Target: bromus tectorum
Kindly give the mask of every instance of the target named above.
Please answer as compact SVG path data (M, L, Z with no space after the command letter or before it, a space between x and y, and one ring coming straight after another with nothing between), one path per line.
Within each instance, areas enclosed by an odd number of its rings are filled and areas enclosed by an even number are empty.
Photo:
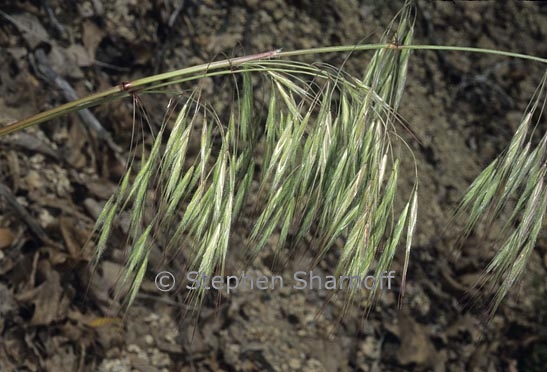
M160 92L168 87L185 87L171 101L151 147L138 162L131 160L116 192L105 205L93 232L95 263L104 255L117 215L129 211L127 267L120 280L120 288L129 287L127 304L134 300L148 267L151 247L160 244L167 258L182 252L189 271L223 274L233 227L254 195L256 217L252 228L245 238L246 257L255 258L276 233L275 251L279 253L291 236L291 245L312 233L319 245L318 260L327 253L337 239L343 238L345 242L334 275L360 276L374 269L378 280L390 267L398 247L403 243L405 255L400 292L403 296L412 240L418 216L418 168L411 176L415 178L414 186L398 205L399 155L393 150L394 142L407 146L398 134L400 118L397 112L404 90L411 50L486 53L547 64L547 59L502 51L438 45L412 45L413 27L412 6L406 4L380 44L331 47L294 51L277 50L196 66L132 81L20 121L0 129L0 136L76 111L132 95L136 107L141 95ZM466 237L478 223L489 223L509 206L513 207L501 238L501 249L486 271L496 273L487 284L500 287L491 308L495 309L524 268L539 233L547 205L545 185L546 136L535 146L530 135L536 123L533 115L544 108L546 87L544 78L508 149L479 175L463 199L459 213L468 212L468 222L461 236ZM361 79L333 67L298 62L288 57L325 53L347 53L367 50L375 51ZM188 92L187 88L202 78L234 79L237 93L228 115L216 114L213 102L205 102L197 88ZM256 109L254 80L262 78L266 109L262 117ZM198 152L191 153L194 138L199 138ZM193 301L200 302L204 291L194 294ZM393 34L397 34L397 42L387 42ZM369 293L372 299L376 296L376 288ZM348 298L353 299L356 293L350 290Z

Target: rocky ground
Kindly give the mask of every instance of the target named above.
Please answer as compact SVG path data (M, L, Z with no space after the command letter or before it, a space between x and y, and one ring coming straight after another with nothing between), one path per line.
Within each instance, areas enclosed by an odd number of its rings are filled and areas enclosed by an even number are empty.
M547 235L543 232L524 277L488 324L485 320L485 307L466 307L463 298L496 250L479 232L466 242L457 258L450 253L457 234L448 220L469 183L508 143L544 71L544 66L513 59L464 53L415 52L412 57L401 113L423 144L412 143L420 168L420 206L417 235L402 310L397 307L398 291L386 291L366 319L360 303L343 312L343 298L329 301L326 290L300 291L289 288L273 291L241 291L206 302L195 323L184 315L187 310L179 297L163 295L154 287L154 271L148 274L136 302L123 319L116 316L112 293L121 265L122 242L101 264L98 275L90 276L88 262L92 252L82 250L102 205L115 189L129 148L133 123L131 100L107 104L92 111L123 151L121 157L75 114L0 139L0 371L14 371L541 371L547 360ZM0 124L6 124L65 102L68 96L39 67L43 61L81 97L131 79L227 57L278 49L289 50L329 45L377 41L401 5L397 2L355 1L212 0L34 1L3 1L0 14ZM546 56L547 6L538 2L418 2L415 43L475 46ZM149 117L160 119L169 97L142 97ZM247 271L253 274L271 275L271 258L266 252ZM369 55L355 53L346 65L347 72L360 75ZM404 162L408 177L401 182L400 191L407 192L413 183L411 162ZM339 66L344 55L325 55L308 58ZM242 222L233 237L234 252L248 227ZM220 112L229 103L230 96L215 96ZM286 277L298 269L299 261L281 270ZM203 90L214 96L216 87L206 80ZM328 274L332 268L327 260L317 270ZM314 247L303 247L301 256L306 260ZM393 270L401 272L402 257L397 258Z

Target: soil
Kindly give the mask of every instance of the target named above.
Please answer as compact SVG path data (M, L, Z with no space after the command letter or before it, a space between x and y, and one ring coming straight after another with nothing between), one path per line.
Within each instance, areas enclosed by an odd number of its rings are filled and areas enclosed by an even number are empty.
M400 111L420 141L401 130L417 156L420 181L420 204L418 226L402 308L397 307L398 290L385 292L366 318L361 303L344 310L344 299L329 299L325 290L239 291L228 296L208 298L198 316L190 317L180 295L161 294L154 286L155 269L151 269L133 306L120 318L112 292L123 262L123 236L103 261L96 276L90 275L90 252L81 248L89 237L101 206L115 190L129 151L133 122L131 98L91 110L123 151L120 156L75 113L0 139L0 315L0 371L500 371L541 371L547 361L547 236L542 233L524 276L488 323L484 306L467 306L465 294L497 250L482 231L471 236L455 257L452 248L459 232L449 220L463 193L480 171L508 144L541 78L544 66L520 60L467 53L414 52L410 62L407 86ZM243 0L236 1L92 0L79 2L4 0L0 17L0 120L3 125L66 102L66 93L39 71L40 50L53 71L82 96L143 76L232 56L256 53L281 48L285 50L378 41L401 3L348 0L323 1ZM540 2L418 2L415 43L457 45L499 49L546 57L547 6ZM170 97L141 97L152 122L160 119ZM271 258L267 250L246 271L253 275L271 275ZM344 68L359 77L370 54L354 53ZM414 181L411 161L404 162L400 192L408 192ZM321 55L307 58L340 67L345 55ZM241 224L233 237L233 256L248 225ZM229 102L230 96L215 97L220 112ZM217 88L212 81L204 81L204 88L212 96ZM287 276L298 268L296 263L283 268L280 273ZM393 269L400 274L403 257L398 255ZM326 260L317 270L327 274L332 268Z

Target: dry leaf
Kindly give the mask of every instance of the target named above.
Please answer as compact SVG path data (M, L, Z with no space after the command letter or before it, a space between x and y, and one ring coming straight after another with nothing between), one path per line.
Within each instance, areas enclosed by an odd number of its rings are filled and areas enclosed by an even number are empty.
M79 123L75 123L71 125L68 134L68 138L67 149L70 149L70 151L65 151L66 158L69 163L75 168L80 169L86 166L88 162L86 155L88 152L85 146L88 140L88 136L86 131L83 126Z
M0 138L0 144L7 146L16 147L25 151L28 151L32 153L39 153L50 157L55 160L59 161L59 157L56 151L47 143L41 139L33 133L29 133L21 131L13 133L8 137L4 137Z
M11 246L15 238L15 236L9 228L0 228L0 249L3 249Z
M13 291L8 288L4 283L0 283L0 325L4 319L4 315L5 315L16 310L17 306L13 295ZM2 330L3 326L0 326L0 331Z
M59 75L63 77L69 77L75 79L80 79L84 77L84 75L78 65L75 57L65 49L57 46L53 44L51 50L48 55L48 59L50 67Z
M33 49L41 43L44 42L49 42L50 40L49 36L46 30L41 24L37 17L31 14L27 13L21 13L23 14L11 15L10 20L14 23L21 33L26 42L28 43L31 49Z
M82 250L87 240L89 232L86 230L78 227L77 221L70 217L62 216L59 220L59 224L62 235L68 250L72 259L79 261L81 260L90 261L92 252L85 252Z
M69 303L69 300L64 296L64 292L60 282L60 275L57 271L53 270L48 260L41 260L38 265L40 274L46 279L43 283L32 289L16 295L16 299L21 302L30 302L34 304L34 312L30 324L35 325L47 325L65 318Z
M82 45L78 44L73 44L66 49L66 52L69 58L76 63L79 67L88 67L93 65L94 59Z
M96 50L105 35L105 31L97 26L96 24L86 19L83 23L83 30L82 41L84 46L87 51L88 55L93 59L95 59Z
M103 179L99 180L94 180L87 182L85 186L86 186L90 193L100 199L105 200L109 199L117 190L117 185L113 184L113 183ZM99 208L102 209L102 207Z

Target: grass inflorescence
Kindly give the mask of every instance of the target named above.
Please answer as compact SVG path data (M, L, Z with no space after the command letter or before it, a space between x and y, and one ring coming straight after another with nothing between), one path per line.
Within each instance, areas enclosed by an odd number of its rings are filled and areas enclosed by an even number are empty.
M116 218L123 211L129 212L127 265L120 281L120 288L129 288L127 304L134 300L146 272L152 247L160 243L167 258L182 252L190 270L223 274L229 250L232 231L252 193L257 191L256 219L246 238L246 257L256 257L275 233L278 254L292 235L297 243L312 231L319 244L318 260L328 252L339 237L345 241L336 270L337 274L358 276L374 270L378 275L389 268L400 245L404 246L405 257L402 275L402 296L418 212L418 168L414 173L415 185L396 212L397 186L400 175L399 160L392 150L394 141L405 143L398 135L400 119L397 110L404 92L407 69L412 51L474 52L520 58L545 64L546 59L509 52L462 47L412 44L414 22L411 7L408 2L389 28L380 44L329 47L287 52L278 50L190 67L121 84L111 89L36 115L0 129L2 135L75 111L125 97L161 91L170 86L193 83L207 77L233 78L236 94L229 115L217 115L197 89L172 98L151 149L137 162L132 158L116 192L105 205L95 227L95 262L101 259L108 246ZM500 242L501 249L486 270L489 280L486 284L495 287L501 282L490 309L495 309L524 269L541 228L547 204L545 185L547 136L534 146L531 137L535 114L543 109L546 91L544 78L509 147L480 174L465 195L459 210L468 219L461 237L466 238L478 224L490 224L512 205ZM309 54L350 52L369 49L375 52L360 79L331 66L293 61L289 57ZM265 115L256 112L253 79L261 77L268 95ZM190 154L191 142L199 129L199 153ZM264 149L258 160L256 150L260 145ZM201 301L203 291L192 300Z

